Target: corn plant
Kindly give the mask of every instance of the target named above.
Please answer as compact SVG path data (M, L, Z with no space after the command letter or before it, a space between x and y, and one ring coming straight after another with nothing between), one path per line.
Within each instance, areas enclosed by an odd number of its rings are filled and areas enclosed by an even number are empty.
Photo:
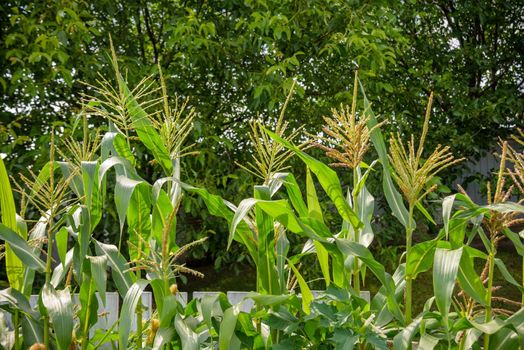
M365 225L362 229L348 224L343 231L345 239L350 234L353 241L368 246L371 242L373 234L369 220L373 212L373 198L365 186L365 182L376 161L369 165L366 172L363 176L361 166L364 157L370 145L370 137L375 128L380 128L380 123L369 127L370 115L364 111L357 122L358 75L355 73L352 105L344 107L339 111L332 109L332 118L324 117L327 126L322 129L329 137L321 137L321 143L317 143L318 147L326 151L326 155L336 161L330 166L348 168L352 170L353 185L349 203L355 213L359 213L362 221ZM360 292L360 270L358 261L355 257L352 283L356 293ZM335 144L331 148L329 144Z
M390 154L389 159L394 171L392 175L404 196L408 204L409 213L406 228L406 260L410 259L413 232L415 228L413 225L413 215L415 207L419 208L426 216L429 216L421 204L422 199L436 189L436 185L426 187L434 177L434 176L444 169L460 161L461 159L455 160L449 150L449 146L439 146L424 160L422 159L425 139L428 133L433 94L431 94L428 103L424 120L424 124L418 147L416 147L413 135L407 145L403 145L399 135L390 139ZM410 324L412 317L412 283L413 277L406 273L405 312L406 322Z

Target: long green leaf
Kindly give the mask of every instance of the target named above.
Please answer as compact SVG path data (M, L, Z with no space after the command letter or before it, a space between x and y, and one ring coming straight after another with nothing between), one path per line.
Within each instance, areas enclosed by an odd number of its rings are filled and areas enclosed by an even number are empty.
M449 222L451 215L451 213L455 199L456 194L453 194L453 195L445 197L443 201L442 202L442 217L444 229L446 234L446 239L449 235Z
M486 305L486 290L479 276L474 268L474 257L469 253L470 251L469 247L465 246L463 251L459 267L458 274L458 280L462 289L477 302L482 305Z
M326 285L326 287L330 285L331 280L330 276L329 255L327 250L321 243L317 241L313 241L314 246L315 244L315 249L317 257Z
M95 161L83 161L81 164L83 184L85 197L84 202L89 211L91 224L91 232L99 222L102 216L102 201L103 193L101 193L98 181L99 164Z
M383 170L383 188L385 197L394 216L406 227L409 220L409 214L407 209L404 204L401 194L397 190L393 182L391 175L391 171L388 158L386 145L380 128L374 128L371 134L371 140L382 164ZM365 113L369 116L368 128L372 128L376 126L378 122L371 108L371 104L366 96L364 88L359 79L360 90L363 96ZM411 227L415 227L414 223L412 223Z
M375 206L375 202L374 198L368 190L365 184L364 178L361 174L359 166L357 169L357 173L360 179L359 182L360 189L357 193L357 202L358 214L363 224L360 234L359 243L367 247L373 242L374 235L371 223L373 217Z
M435 300L437 306L443 318L444 325L447 329L449 326L447 321L449 310L451 304L453 291L461 259L463 248L452 250L437 248L434 259L433 277L433 281Z
M88 208L82 205L74 211L72 216L74 229L77 233L78 248L79 247L76 258L77 258L80 265L82 264L84 260L87 255L89 248L89 244L91 237L91 223L90 214Z
M514 286L518 288L521 292L522 293L524 293L524 287L518 282L515 279L508 270L503 261L498 258L494 259L496 265L498 269L501 273L505 280Z
M39 257L34 254L33 250L24 239L12 230L0 223L0 238L10 245L10 248L23 263L27 267L35 270L42 273L45 269L45 264Z
M357 168L359 175L359 177L358 182L356 186L352 191L352 196L358 196L360 192L365 186L367 179L372 171L374 171L374 167L378 160L374 160L367 168L364 174L362 176L360 171L361 167L362 166L358 166Z
M18 233L16 218L16 210L12 190L4 163L0 156L0 206L1 220L2 224L13 231ZM24 264L12 248L8 242L5 246L5 255L6 273L10 286L11 286L21 291L23 284ZM28 236L22 237L25 241Z
M103 255L107 257L107 261L110 267L112 272L112 276L116 286L120 294L123 298L127 293L127 292L131 287L134 281L134 276L128 271L127 262L118 251L117 247L113 245L110 245L95 241L95 246L97 251L97 255Z
M333 202L337 210L344 220L350 222L353 227L360 228L362 224L357 215L351 208L346 201L336 172L321 162L308 155L288 141L280 137L271 131L265 130L270 137L295 153L311 170L316 176L324 190Z
M413 338L417 333L422 319L421 317L417 317L406 327L400 332L394 338L393 348L397 350L406 350L411 348Z
M232 223L236 207L219 196L211 194L205 189L193 187L186 184L182 184L182 188L189 193L194 193L201 197L211 214L226 219L230 226ZM234 238L237 241L245 245L254 261L256 265L258 261L256 255L257 248L251 231L248 225L244 222L240 222L237 226Z
M58 252L59 257L62 264L65 264L65 260L68 249L67 245L68 243L69 235L68 231L66 227L61 227L61 229L57 232L55 236L55 240Z
M418 274L426 271L430 269L433 263L433 259L435 251L437 245L437 241L433 240L417 244L413 246L407 259L406 268L406 276L409 276L414 279L416 278Z
M257 252L259 264L257 266L257 287L259 292L264 292L270 294L278 294L282 292L284 287L279 284L280 280L278 277L276 253L275 238L275 226L272 217L265 212L260 206L255 205L255 220L257 228L258 240L258 248ZM254 197L258 200L271 200L271 195L270 190L268 186L254 186Z
M368 249L362 245L348 240L340 239L336 239L336 243L343 254L347 257L356 256L368 267L381 283L385 290L385 294L387 299L387 306L390 311L399 321L404 322L404 318L396 299L395 292L396 291L395 284L392 278L385 270L384 266L374 259L374 257Z
M310 305L314 298L314 297L309 287L304 279L298 270L289 259L288 263L294 274L297 280L302 296L301 295L302 300L302 304L303 310L305 314L309 315L311 311Z
M307 167L306 180L306 186L307 200L308 212L310 216L318 220L323 222L324 220L321 207L320 206L312 176L311 175L311 171Z
M524 244L523 244L520 236L516 233L507 228L502 231L505 236L510 239L519 255L523 256L524 258Z
M237 322L238 315L240 311L240 305L238 304L232 306L225 311L222 321L220 325L219 338L219 350L226 350L231 349L232 341Z
M170 343L173 338L175 334L175 329L172 327L167 327L165 328L159 328L156 333L153 344L152 350L158 350L163 349L164 345Z
M136 160L129 146L126 138L124 134L119 133L115 133L114 137L112 142L115 150L118 154L119 156L124 158L128 160L132 165L136 165Z
M490 337L490 349L514 349L521 348L524 334L524 309L521 308L518 312L515 313L511 316L505 321L506 327L497 331L494 335Z
M431 350L435 348L438 345L439 339L426 333L423 333L421 337L419 342L419 346L418 348L426 350Z
M120 225L120 230L122 233L123 227L125 222L128 209L131 199L136 187L145 182L131 179L127 177L121 175L117 175L116 183L115 188L115 203L119 219Z
M285 187L290 201L294 208L297 212L299 216L305 216L307 213L307 208L301 193L300 188L297 183L295 177L290 173L286 173L283 179Z
M237 228L241 222L245 222L245 220L249 213L254 207L259 200L253 198L249 198L241 201L238 206L231 221L228 239L227 244L227 248L229 249L237 231Z
M0 291L0 305L5 305L6 304L12 307L13 309L21 311L22 322L21 323L23 338L27 349L34 343L43 343L43 328L39 313L33 311L27 297L15 289L13 288L8 288Z
M66 276L73 261L73 255L76 249L72 248L66 253L65 258L63 264L58 264L53 271L52 277L50 282L53 287L57 288L58 286L63 280Z
M171 175L172 171L172 162L169 154L163 143L161 138L153 126L146 111L142 107L135 98L121 75L118 79L119 85L125 96L127 110L132 121L134 129L135 129L140 140L152 153L155 159L162 167L166 175Z
M182 350L199 350L199 345L198 336L184 321L178 313L175 317L175 322L174 322L177 333L181 339L182 345Z
M98 186L101 187L103 182L106 178L106 174L111 168L115 168L116 175L123 175L134 180L138 181L142 180L138 175L135 168L131 164L127 159L121 157L113 156L103 161L99 168L98 175Z
M131 260L135 260L138 256L139 252L146 256L149 254L149 248L147 244L145 246L143 242L149 242L152 228L151 219L151 196L149 187L144 184L139 184L133 192L128 206L126 215L129 235L129 240L132 244L130 245L129 252ZM176 237L172 237L173 241Z
M256 205L263 210L275 220L282 224L290 231L294 233L300 234L315 241L326 243L332 236L332 234L324 223L313 218L307 217L297 218L288 202L285 200L256 200Z
M96 286L96 288L100 295L103 305L106 306L106 296L107 274L107 264L108 256L88 256L91 266L91 274Z
M45 284L42 290L42 302L46 309L53 326L57 342L58 350L67 350L71 342L74 323L73 322L73 312L71 294L68 288L61 290L56 290L51 284Z
M124 298L120 315L120 320L118 329L119 335L119 349L127 349L128 341L129 343L131 325L134 315L136 308L141 299L142 294L145 288L149 282L145 280L140 279L135 282L129 289L126 294Z

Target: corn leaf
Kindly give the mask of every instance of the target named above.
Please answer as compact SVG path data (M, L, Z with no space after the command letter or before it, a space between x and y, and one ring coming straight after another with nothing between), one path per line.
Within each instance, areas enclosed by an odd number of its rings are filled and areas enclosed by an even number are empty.
M125 295L123 302L122 307L120 314L120 320L118 328L119 338L119 349L126 349L130 338L131 323L134 318L135 311L138 304L141 300L142 293L149 282L142 279L140 279L133 283L130 287Z
M228 239L227 249L229 249L237 231L237 227L243 222L255 205L259 200L253 198L249 198L241 201L237 207L231 222Z
M101 299L104 306L106 306L106 297L107 275L107 266L108 256L88 256L91 266L91 275L94 281L96 288L99 293Z
M443 198L445 199L442 202L442 216L443 224L446 236L446 239L449 235L449 222L451 215L451 213L455 199L455 194Z
M236 327L238 315L240 311L240 305L238 304L232 306L225 310L224 315L222 321L220 325L219 336L219 350L224 350L235 349L235 347L231 346L238 342L233 341L234 336L234 332Z
M330 285L331 280L330 276L329 255L328 251L327 250L321 243L317 241L313 241L313 243L315 247L317 257L326 285L326 287Z
M205 189L193 187L186 184L182 184L182 188L189 193L194 193L200 196L211 214L226 219L230 226L231 227L234 216L234 212L236 212L237 208L235 208L233 204L229 203L219 196L211 194ZM252 233L248 225L244 221L237 223L234 236L235 240L245 245L254 261L256 265L258 261L256 255L256 245L253 239Z
M161 138L155 129L150 120L147 113L138 102L133 95L123 78L119 75L118 81L121 88L124 93L126 102L126 107L135 129L140 140L152 153L155 159L162 167L166 175L170 175L172 172L172 162L169 154L163 143Z
M122 232L128 210L129 205L134 192L136 187L145 182L131 179L127 177L121 175L117 175L116 183L115 188L115 203L119 219L120 227L120 231Z
M15 232L4 225L0 223L0 238L10 245L10 248L16 256L27 268L33 269L39 272L43 272L45 269L45 263L35 254L33 250L24 239ZM20 285L18 287L22 286L22 281L20 281ZM21 277L23 278L23 274Z
M129 272L126 260L123 257L118 251L117 247L113 245L106 244L96 241L95 242L95 246L97 251L97 255L103 255L107 257L107 264L111 267L112 275L113 279L118 290L121 296L124 297L133 284L134 280L134 275Z
M307 168L306 177L306 188L307 198L308 214L312 217L320 221L324 221L322 211L317 195L311 172L309 168ZM305 215L300 215L303 216Z
M128 160L132 165L136 165L136 160L129 146L126 138L123 134L119 133L115 133L114 137L112 142L115 150L119 156Z
M99 222L102 216L102 198L103 194L101 193L98 181L99 164L95 161L83 161L81 164L85 198L83 199L86 206L89 210L91 225L91 232Z
M4 163L0 156L0 203L1 223L11 230L18 233L16 218L16 210L12 190ZM24 265L21 259L17 255L8 242L5 244L5 256L6 272L9 283L9 285L17 289L21 290L23 286ZM26 240L27 236L21 238Z
M437 240L432 240L417 244L412 247L406 263L406 276L410 276L414 280L419 274L428 270L432 267L435 251L437 244Z
M175 317L175 322L174 322L177 333L181 340L182 344L182 350L199 350L199 345L198 336L184 321L178 313ZM221 322L224 323L224 321Z
M59 257L62 264L63 266L65 263L66 256L67 252L67 249L69 234L66 228L67 227L61 227L61 228L57 233L55 236L55 240Z
M404 227L407 227L409 219L409 214L407 209L404 204L401 194L397 190L392 180L386 145L380 128L374 128L371 134L371 140L378 155L383 168L383 188L385 197L394 216L401 222ZM367 98L363 85L359 80L360 89L364 100L364 108L369 117L368 128L372 128L376 126L378 122L371 108L371 104ZM415 227L415 223L412 223L411 227Z
M494 259L496 265L498 269L501 273L505 280L514 286L518 288L521 292L522 293L524 293L524 287L518 282L515 279L508 270L503 261L498 258Z
M329 168L328 166L308 155L288 141L282 138L271 131L265 130L271 138L295 153L309 168L316 176L324 190L333 202L337 210L344 220L350 222L353 227L360 228L362 224L357 215L351 208L346 201L340 184L340 181L335 171Z
M458 274L458 280L462 289L471 297L477 302L482 305L486 305L486 290L479 276L474 268L474 260L475 256L470 253L471 249L465 245L462 255L459 267Z
M289 173L284 177L284 185L286 189L289 199L294 208L297 212L299 216L303 216L307 215L307 208L303 198L299 187L293 174Z
M135 168L133 167L127 159L119 157L113 156L103 161L99 168L98 175L98 186L101 187L103 181L104 181L107 171L114 167L117 175L123 175L134 180L140 181L141 179L138 175Z
M58 264L53 271L52 277L50 282L53 287L57 288L57 287L63 280L66 276L67 272L68 272L72 262L73 262L73 255L75 250L76 249L72 248L66 253L65 258L63 264Z
M172 327L162 327L157 330L154 340L152 350L158 350L163 349L164 345L170 343L173 338L175 334L175 329Z
M71 294L68 288L61 290L56 290L51 284L45 284L42 290L41 299L42 297L42 302L46 309L53 326L56 338L57 344L59 350L67 350L72 340L72 335L74 323L73 322L73 312Z
M277 294L281 292L278 275L276 268L277 264L275 254L275 236L274 223L271 216L266 213L261 207L255 205L255 219L257 228L258 240L258 248L257 252L259 264L257 266L258 291L270 294ZM255 200L270 200L271 198L269 186L255 186L254 191Z
M39 319L41 315L33 311L27 298L20 292L13 288L8 288L0 291L0 304L9 304L13 309L21 311L21 318L22 333L26 347L28 348L35 343L43 343L43 330L42 323Z
M524 309L521 309L508 318L505 322L506 327L499 330L492 336L490 338L489 349L516 349L522 347L522 341L524 334Z
M453 291L461 259L463 248L452 250L437 248L435 252L433 271L433 284L434 288L435 302L443 318L444 327L448 328L448 317L449 309L451 304Z
M395 296L396 289L395 284L392 278L385 270L384 266L375 260L369 249L358 243L343 239L336 239L336 244L347 259L347 257L356 256L368 267L381 283L384 288L384 293L386 297L388 309L399 321L404 322L404 318ZM351 268L350 272L352 272Z
M412 341L419 329L422 318L421 317L417 317L406 327L399 333L394 337L393 348L399 350L404 350L411 349Z
M301 292L302 304L303 312L309 315L311 311L310 305L314 298L312 293L306 282L298 270L290 260L288 260L289 267L291 268L297 280Z
M129 236L129 240L132 244L129 249L130 258L133 260L138 257L139 252L147 257L149 251L148 246L142 242L149 242L152 227L151 220L151 196L149 188L146 184L140 183L134 190L129 201L126 214ZM176 237L172 237L173 241Z

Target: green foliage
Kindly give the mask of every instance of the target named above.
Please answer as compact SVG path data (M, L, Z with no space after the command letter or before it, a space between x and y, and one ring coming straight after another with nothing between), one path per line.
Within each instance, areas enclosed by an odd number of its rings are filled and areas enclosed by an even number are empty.
M508 201L513 189L506 187L507 143L502 143L501 162L493 195L485 206L476 204L464 194L453 194L442 201L442 227L436 237L412 246L411 233L418 229L413 220L414 203L408 195L408 214L391 179L417 181L417 170L425 154L421 148L405 147L393 146L413 172L412 177L398 164L388 167L386 143L366 97L356 123L359 79L355 78L352 109L348 125L368 132L382 166L379 171L375 161L366 164L363 157L370 143L353 132L346 133L354 154L348 154L350 174L338 173L289 140L299 136L294 130L286 138L282 112L274 133L268 123L258 122L252 137L261 160L253 162L254 172L262 175L264 184L252 186L252 197L240 201L244 186L233 184L233 194L238 206L213 193L214 189L186 184L194 179L186 166L181 157L197 154L187 151L195 112L184 113L184 107L171 109L166 83L161 75L158 87L150 77L135 84L122 72L114 49L111 54L116 83L104 80L84 107L90 112L81 114L83 141L78 141L75 132L57 148L56 139L66 136L51 129L48 161L40 170L33 168L16 183L20 207L18 221L13 221L13 198L6 172L0 172L3 217L8 217L7 224L0 224L0 238L23 264L22 284L16 277L9 287L0 291L0 308L13 315L14 349L37 347L65 349L79 345L86 349L108 344L124 349L273 348L334 348L387 349L390 344L399 349L409 349L416 339L421 347L468 349L481 339L486 349L514 347L521 340L523 311L519 302L497 298L494 282L495 268L507 282L524 296L524 289L497 256L498 241L507 237L521 255L524 251L519 235L511 230L524 212L523 204ZM206 239L186 242L179 238L179 218L185 214L183 196L201 201L209 213L229 225L228 247L243 246L256 266L256 290L235 306L221 293L182 305L177 296L182 274L202 275L179 261L188 251ZM392 276L374 256L372 240L381 233L373 224L375 207L372 187L366 185L374 172L381 171L383 182L380 193L387 197L388 211L393 212L408 232L405 261L396 265ZM118 326L91 336L92 329L99 318L97 292L103 304L113 285L123 299ZM434 294L429 296L421 313L411 316L411 283L419 274L432 269ZM309 257L317 259L327 289L314 293L304 271ZM294 32L275 29L283 18L269 18L270 26L251 28L282 41L290 40ZM292 154L305 164L305 194L294 174L283 172ZM108 220L120 227L118 247L96 234ZM361 293L361 282L370 271L381 285L369 302ZM145 323L141 297L146 288L153 290L156 308ZM425 177L413 190L423 217L429 216L418 194L428 185ZM219 29L207 24L201 30L210 42L200 42L209 46ZM475 260L485 261L485 269L480 276L475 269ZM484 245L485 252L470 246L476 236ZM38 305L32 309L27 296L38 293ZM104 127L91 127L92 117L100 117ZM521 308L517 311L493 304L499 301ZM79 308L73 306L73 291L78 293ZM242 305L253 300L254 308L244 311ZM398 181L404 195L410 187ZM111 269L112 283L107 283L107 270ZM36 275L44 279L44 284L34 283ZM350 186L344 180L347 174L353 180ZM422 135L428 133L428 117Z
M359 68L378 115L396 115L385 128L408 134L423 127L416 117L420 112L420 93L429 89L437 91L433 120L440 127L428 138L429 148L441 143L450 143L455 153L471 158L490 150L498 136L505 136L513 126L522 126L522 57L518 48L522 46L522 37L514 28L522 16L520 2L513 0L498 6L484 0L480 4L468 0L459 4L403 2L317 1L306 3L291 1L144 1L130 4L126 1L91 1L77 0L52 4L11 0L1 3L0 55L0 153L7 153L6 166L11 173L28 170L33 163L39 170L46 162L50 127L65 128L65 134L75 133L67 126L81 108L79 94L92 94L95 81L113 75L108 49L110 34L117 52L128 69L121 72L133 86L144 77L161 70L167 78L167 90L191 99L188 108L196 107L195 129L189 137L189 144L198 140L200 155L185 160L184 173L194 179L196 184L231 201L240 192L242 198L250 196L251 183L234 181L246 175L233 164L244 164L251 154L244 151L248 142L249 120L260 114L267 121L275 121L282 104L294 84L297 95L288 107L290 128L303 126L313 133L323 127L322 115L328 114L330 108L351 101L352 95L348 90L353 70ZM186 197L183 201L184 213L180 215L178 225L186 228L178 235L198 239L213 231L225 234L227 225L216 227L206 213L201 199ZM224 235L215 235L193 254L199 257L210 254L226 262L240 260L244 254L236 249L226 254ZM156 142L137 145L136 162L148 177L157 171L149 162L146 150ZM97 234L118 237L119 229L106 224ZM163 154L162 167L170 169L169 162L157 143L154 154ZM383 225L395 237L396 230L385 218ZM376 194L377 205L385 205L383 195ZM114 147L125 157L123 145L117 142ZM90 121L94 125L104 125L100 119ZM392 194L385 192L390 202Z

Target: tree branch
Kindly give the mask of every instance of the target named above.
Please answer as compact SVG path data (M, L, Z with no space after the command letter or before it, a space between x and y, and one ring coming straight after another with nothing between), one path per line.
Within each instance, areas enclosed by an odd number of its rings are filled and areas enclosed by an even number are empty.
M152 44L154 56L154 63L156 64L158 61L158 56L157 41L153 32L149 10L146 2L144 5L145 23L148 36Z

